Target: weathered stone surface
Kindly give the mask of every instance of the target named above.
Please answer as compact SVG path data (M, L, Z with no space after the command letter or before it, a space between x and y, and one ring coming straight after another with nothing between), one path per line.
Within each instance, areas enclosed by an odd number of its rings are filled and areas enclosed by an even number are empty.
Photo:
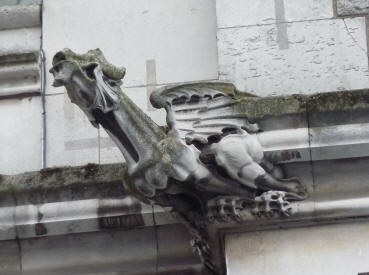
M38 53L23 53L21 54L13 54L2 56L0 58L0 97L10 97L39 94L41 91L40 74L41 74L40 70L39 57Z
M69 274L94 273L105 274L109 272L121 272L124 274L134 274L135 272L143 274L154 274L156 271L157 249L157 245L154 227L148 228L129 230L119 230L107 232L101 232L86 234L73 234L48 238L39 238L36 240L24 240L20 242L21 248L22 270L24 274Z
M13 241L3 241L1 242L0 251L0 274L4 274L15 275L21 274L21 264L20 249L19 244L15 241L11 240Z
M11 191L17 195L19 199L19 204L40 204L48 202L63 201L76 199L79 200L84 199L120 196L126 195L122 185L124 174L124 165L120 164L101 165L93 164L89 164L81 167L64 167L48 168L33 172L29 172L17 175L2 175L0 179L0 194ZM29 195L31 191L32 196Z
M217 60L215 4L212 0L199 1L193 0L161 0L155 3L146 0L132 1L113 0L106 3L98 0L91 1L81 0L77 6L72 0L63 1L47 0L44 3L44 48L46 53L47 67L50 68L52 56L64 45L77 52L83 52L89 49L99 47L106 55L107 59L113 61L117 65L124 65L127 69L127 75L124 82L124 86L143 86L147 84L146 60L155 60L156 66L156 78L157 84L210 79L217 79ZM56 93L64 90L52 88L48 85L46 93ZM48 83L52 82L48 75ZM80 13L83 6L84 13ZM91 36L91 31L95 34Z
M218 30L218 41L219 71L221 79L235 83L238 89L256 94L261 96L300 93L306 94L329 91L367 88L369 82L365 18L351 18L344 21L340 19L332 20L324 20L290 23L286 25L286 35L282 35L278 29L278 25L272 25L225 29Z
M16 174L26 171L39 170L41 166L41 101L39 97L33 97L31 98L24 98L0 100L0 115L3 119L0 120L0 150L1 154L0 159L0 174Z
M301 129L311 126L314 130L312 141L317 140L321 133L317 130L320 128L339 125L358 125L368 123L369 97L368 89L360 91L352 91L331 93L312 95L300 95L262 98L258 97L242 97L242 94L239 95L238 103L233 106L236 110L245 114L253 121L255 121L262 125L265 133L272 132L276 130ZM74 186L75 183L77 188L85 187L84 182L88 183L88 186L95 186L93 182L110 182L114 185L116 181L120 181L124 178L122 166L118 165L105 166L90 165L80 168L52 168L22 175L3 178L2 187L4 191L15 190L19 189L27 192L34 189L39 190L58 189L58 187ZM101 190L92 193L92 197L97 195ZM35 195L34 199L36 200L40 196ZM280 120L282 124L277 125ZM52 197L48 190L49 197Z
M32 239L20 239L12 241L0 241L0 274L9 275L34 274L92 274L96 275L123 274L158 274L158 270L163 274L202 274L202 266L197 256L193 253L189 244L190 237L184 226L178 225L152 227L130 230L105 230L101 232L91 232L87 234L69 234L51 237L40 236Z
M2 0L0 4L0 6L15 5L23 5L36 4L40 4L41 2L41 0Z
M228 28L240 26L248 26L269 24L287 22L325 19L333 17L333 10L331 0L305 0L301 1L287 0L282 1L276 0L263 0L248 2L250 1L236 0L216 0L217 18L217 24L218 28Z
M31 5L25 5L3 6L0 5L0 30L5 29L22 28L40 26L41 22L40 21L41 16L40 15L40 5L36 4Z
M0 5L0 97L4 97L24 95L30 95L39 94L41 89L40 76L40 64L39 52L41 43L40 14L40 5L36 4L30 5L18 5L4 6Z
M34 27L30 28L26 28L5 30L0 30L0 56L15 54L34 53L38 53L40 48L41 36L41 29L38 27Z
M337 11L338 15L360 15L364 15L368 13L369 11L369 2L366 0L337 0Z
M367 260L369 256L369 242L367 236L369 228L368 222L363 223L357 223L337 225L331 225L282 230L261 231L227 235L225 248L227 263L227 274L232 275L263 275L272 274L295 275L298 269L298 274L305 275L316 275L335 274L340 275L364 273L369 270L369 263Z
M217 24L218 28L229 28L241 26L247 26L262 25L287 22L333 18L333 13L332 2L329 0L305 0L301 1L287 0L282 1L276 0L249 1L235 0L216 0L217 18Z
M61 94L57 95L51 95L46 97L47 128L46 167L71 165L73 166L99 162L99 153L98 130L94 128L79 108L70 102L70 100L66 94Z
M176 269L176 274L192 274L197 275L204 274L202 266L198 258L193 252L190 245L182 245L190 240L190 236L186 228L177 224L176 225L164 226L158 226L157 229L158 254L157 269L158 274L170 274L173 270L175 265L180 265ZM177 245L172 245L175 243Z

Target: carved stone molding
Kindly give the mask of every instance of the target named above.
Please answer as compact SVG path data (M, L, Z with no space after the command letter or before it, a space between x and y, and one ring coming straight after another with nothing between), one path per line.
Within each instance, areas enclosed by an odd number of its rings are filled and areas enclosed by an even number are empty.
M41 35L40 4L32 4L30 5L18 5L0 6L0 35L1 39L0 58L0 97L10 97L22 95L34 95L41 93L41 76L40 55Z

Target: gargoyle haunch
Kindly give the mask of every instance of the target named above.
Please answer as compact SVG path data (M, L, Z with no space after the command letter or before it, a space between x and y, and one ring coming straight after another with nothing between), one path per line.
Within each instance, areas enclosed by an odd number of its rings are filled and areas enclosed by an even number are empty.
M65 86L71 101L80 107L95 127L102 126L119 148L124 156L127 166L127 178L123 181L130 193L145 202L152 202L162 206L171 206L175 212L191 224L206 220L214 220L227 221L231 220L242 221L242 213L249 212L259 215L271 216L276 213L288 216L290 208L289 204L290 200L301 200L307 197L306 187L296 178L283 179L283 170L266 159L256 134L259 130L258 125L250 122L244 114L235 113L230 106L235 103L233 86L225 83L197 83L160 88L152 93L150 100L154 108L164 108L167 113L167 128L158 126L133 103L120 89L126 68L119 68L107 62L99 49L89 51L85 54L79 55L68 49L56 53L53 59L53 67L49 70L54 76L54 86ZM203 254L206 249L199 247L199 252Z

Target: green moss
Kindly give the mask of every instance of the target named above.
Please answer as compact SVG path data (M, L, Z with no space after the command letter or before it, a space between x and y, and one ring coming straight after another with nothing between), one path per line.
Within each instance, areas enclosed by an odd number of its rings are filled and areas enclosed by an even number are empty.
M288 114L297 114L306 113L308 109L311 112L321 112L344 111L363 109L369 109L369 90L358 90L354 91L345 91L333 92L310 95L296 95L272 97L258 97L242 96L242 94L236 99L235 108L236 112L245 114L252 118L257 118L259 119L265 116L278 116Z
M122 80L125 75L126 69L123 67L118 67L113 65L106 60L101 50L97 48L98 49L91 50L84 54L77 54L70 50L66 48L55 55L53 59L53 66L61 60L65 58L68 60L74 61L79 64L80 68L86 66L92 63L99 63L104 73L111 78L115 80Z
M41 189L45 190L76 186L82 188L101 183L106 183L113 182L111 183L121 182L124 177L125 171L125 166L121 164L100 165L94 164L88 164L88 165L76 167L63 167L49 168L34 172L27 172L19 175L9 176L0 175L0 192L12 191L15 192L24 192L36 189Z
M335 92L318 94L310 96L308 104L309 104L309 111L321 111L319 112L328 111L341 111L350 110L365 109L369 108L369 90L359 90L339 92Z

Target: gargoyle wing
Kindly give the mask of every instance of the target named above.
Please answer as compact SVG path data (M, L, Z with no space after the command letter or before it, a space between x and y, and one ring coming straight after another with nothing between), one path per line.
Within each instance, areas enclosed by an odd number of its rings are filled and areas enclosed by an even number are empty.
M257 124L251 123L246 115L234 107L236 102L235 98L236 92L234 85L226 83L195 83L173 86L166 86L155 91L151 94L150 101L155 108L165 108L167 112L167 120L170 130L176 130L181 138L185 140L189 145L196 141L202 144L207 144L211 138L216 138L221 136L225 131L239 129L243 129L250 133L254 133L259 130ZM245 94L248 96L254 96L250 94Z

